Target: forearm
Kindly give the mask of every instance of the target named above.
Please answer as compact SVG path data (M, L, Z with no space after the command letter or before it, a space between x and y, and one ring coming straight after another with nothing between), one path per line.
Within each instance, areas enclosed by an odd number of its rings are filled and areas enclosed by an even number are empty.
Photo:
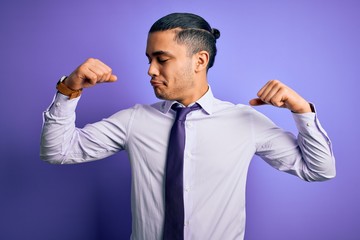
M301 152L303 164L301 168L304 179L308 181L320 181L330 179L335 177L336 173L335 164L335 160L332 149L331 142L327 134L319 122L315 113L308 113L304 114L293 114L299 132L297 141Z
M322 181L335 177L335 162L331 147L331 143L326 133L322 128L317 118L315 113L307 113L297 114L293 113L294 118L299 132L298 137L277 127L274 123L264 116L259 114L256 118L253 118L252 122L255 135L256 149L256 153L272 166L277 169L297 176L306 181Z
M40 157L46 161L53 163L74 163L99 159L105 157L122 148L121 144L123 143L124 130L109 121L93 125L97 127L90 126L87 128L79 129L75 127L75 109L80 95L83 88L94 86L99 83L106 82L113 82L117 80L116 76L112 74L111 68L99 60L93 58L89 58L69 75L69 77L64 77L59 81L57 88L60 93L56 95L52 104L44 113L44 121L41 138L41 142ZM110 130L109 132L107 126L112 126L113 129L118 130L119 135L114 135ZM113 144L115 138L118 144ZM104 128L104 133L99 129Z
M43 124L41 136L40 155L42 159L51 163L64 163L66 160L66 153L71 144L72 139L74 139L76 134L75 121L76 116L75 113L75 109L79 98L68 100L68 97L61 94L57 94L54 99L50 106L43 114Z
M53 102L47 111L44 112L44 121L41 138L41 146L40 155L42 159L50 163L63 164L79 163L101 159L111 155L125 148L125 141L130 120L135 110L131 109L121 111L106 119L92 124L88 124L82 129L75 127L75 109L79 98L69 100L65 95L57 94Z

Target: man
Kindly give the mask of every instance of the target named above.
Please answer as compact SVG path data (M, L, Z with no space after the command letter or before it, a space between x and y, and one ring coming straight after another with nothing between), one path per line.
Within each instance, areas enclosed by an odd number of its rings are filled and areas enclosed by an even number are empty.
M250 107L242 104L236 105L216 99L213 95L207 81L207 71L213 65L216 53L216 40L221 34L198 15L183 13L176 13L165 16L154 23L149 32L146 51L150 63L148 73L156 96L164 100L152 105L137 105L130 109L120 111L108 118L80 129L75 127L75 109L82 89L103 82L114 82L117 78L106 64L97 59L88 59L66 78L62 78L57 87L58 91L52 104L44 114L44 122L41 146L41 157L48 162L65 164L85 162L104 158L121 150L126 150L129 156L132 172L132 239L243 239L245 222L245 193L246 177L250 161L255 153L275 168L295 175L306 181L322 181L335 177L335 164L329 139L319 123L313 106L291 89L277 80L268 81L258 93L258 97L250 101L251 105L271 104L277 107L283 107L292 111L299 133L297 138L274 125L270 120ZM173 150L173 125L175 117L180 111L191 108L199 108L187 114L180 127L185 134L184 147L180 150ZM171 193L180 188L180 193L171 203ZM167 170L178 164L172 174ZM181 178L175 180L170 179L177 175Z

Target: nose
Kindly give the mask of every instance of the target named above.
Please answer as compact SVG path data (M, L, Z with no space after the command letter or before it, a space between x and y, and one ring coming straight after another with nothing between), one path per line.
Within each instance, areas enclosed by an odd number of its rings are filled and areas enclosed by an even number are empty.
M153 63L150 63L148 71L148 75L151 77L154 77L159 75L159 71L157 67L156 68L155 63L151 62Z

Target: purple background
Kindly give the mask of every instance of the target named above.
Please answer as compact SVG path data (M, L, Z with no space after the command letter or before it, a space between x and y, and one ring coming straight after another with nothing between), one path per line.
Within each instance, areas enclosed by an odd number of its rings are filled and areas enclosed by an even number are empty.
M356 138L360 133L358 118L359 109L358 104L360 57L360 2L356 0L304 0L300 1L262 0L231 1L187 0L122 0L88 1L2 0L0 5L1 149L0 184L0 239L9 240L35 239L40 240L95 240L128 239L131 232L130 191L130 168L125 151L107 159L86 164L61 166L50 165L39 160L39 147L42 118L41 114L51 102L57 80L63 75L68 74L88 57L96 57L110 65L119 77L118 83L105 84L86 90L78 107L77 126L99 120L121 109L140 103L156 102L147 74L147 60L144 54L148 29L155 20L171 12L187 11L199 14L220 30L222 35L218 42L218 54L214 68L209 71L209 80L215 95L219 98L237 103L247 103L268 79L280 79L317 105L318 115L332 140L337 162L337 178L323 183L307 183L271 168L262 160L255 158L250 167L247 189L247 217L246 240L360 239L360 219L359 156L356 149L360 147ZM290 113L285 110L264 106L256 108L271 118L279 125L295 133L295 127Z

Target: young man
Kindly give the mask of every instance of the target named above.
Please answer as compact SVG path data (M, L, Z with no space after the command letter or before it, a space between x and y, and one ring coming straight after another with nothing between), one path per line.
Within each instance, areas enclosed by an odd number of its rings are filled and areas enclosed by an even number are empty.
M250 105L270 104L279 107L287 108L292 111L299 133L297 138L274 125L270 120L252 108L241 104L235 105L215 98L207 81L207 71L213 65L216 53L216 40L220 35L219 31L211 28L205 20L196 15L184 13L176 13L165 16L154 23L149 32L146 51L150 66L148 72L156 96L164 100L152 105L137 105L132 108L120 111L108 118L80 129L75 127L75 109L82 89L93 86L101 82L114 82L117 78L108 66L99 60L88 59L66 78L58 83L58 92L52 104L44 114L45 120L42 133L41 156L46 162L63 164L78 163L104 158L121 150L127 150L130 159L132 172L132 202L133 224L132 239L243 239L245 222L245 193L246 177L250 161L255 153L275 168L295 175L306 181L322 181L335 177L335 164L329 139L317 119L313 106L291 89L277 80L269 81L258 93L258 98L251 100ZM183 109L197 108L180 121L179 127L175 127L174 119ZM173 151L177 142L173 138L175 131L183 132L182 148Z

